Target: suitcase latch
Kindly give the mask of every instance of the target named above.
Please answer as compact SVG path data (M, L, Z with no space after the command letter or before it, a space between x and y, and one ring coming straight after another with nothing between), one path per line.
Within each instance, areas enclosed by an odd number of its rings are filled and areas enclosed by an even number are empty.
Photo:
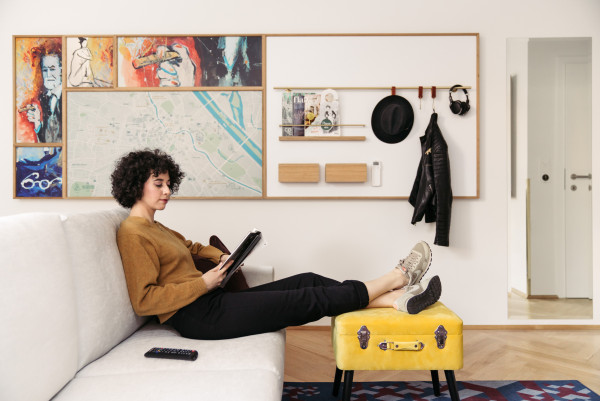
M393 351L419 351L424 348L424 344L420 341L408 342L400 342L384 341L379 344L379 348L384 351L388 350Z
M368 347L368 343L370 338L370 332L367 327L363 325L359 330L357 333L360 346L361 349L365 349Z
M442 326L444 325L440 325L435 332L435 338L437 343L437 347L440 349L444 349L446 343L447 337L447 330Z

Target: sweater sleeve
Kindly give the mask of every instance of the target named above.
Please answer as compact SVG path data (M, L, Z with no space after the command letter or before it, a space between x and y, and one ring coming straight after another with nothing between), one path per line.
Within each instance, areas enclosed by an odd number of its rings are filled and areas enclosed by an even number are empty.
M189 304L202 295L208 292L204 281L200 275L192 280L184 280L167 284L163 286L158 284L160 265L155 246L147 239L138 235L130 234L117 237L130 298L134 311L141 316L158 315L175 311Z
M188 240L182 235L176 231L170 229L164 226L163 227L168 230L179 239L180 239L185 246L189 249L191 254L199 256L205 259L209 259L216 264L220 263L220 258L224 253L217 248L210 245L205 246L200 243Z

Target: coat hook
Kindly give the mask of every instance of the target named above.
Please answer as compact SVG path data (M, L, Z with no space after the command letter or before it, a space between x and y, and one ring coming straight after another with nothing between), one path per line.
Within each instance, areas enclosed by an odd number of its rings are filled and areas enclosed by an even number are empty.
M391 95L394 96L396 95L396 88L397 87L393 86L391 88Z
M432 101L432 106L434 113L436 112L435 107L436 90L436 86L432 86L431 89L431 95L433 100Z
M419 107L420 111L421 109L423 94L423 86L419 86L418 89Z

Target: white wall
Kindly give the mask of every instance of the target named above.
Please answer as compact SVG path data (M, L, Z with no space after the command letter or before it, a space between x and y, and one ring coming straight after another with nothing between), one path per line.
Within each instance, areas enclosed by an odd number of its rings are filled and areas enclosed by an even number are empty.
M0 82L0 153L0 181L5 184L0 196L3 215L37 210L67 212L93 210L114 207L113 201L39 200L13 200L12 113L12 35L92 34L295 33L480 32L480 103L481 199L454 202L450 248L434 247L432 274L439 274L444 286L443 301L461 316L466 324L514 324L520 322L507 319L506 293L507 285L507 162L505 76L507 37L593 36L593 73L595 94L600 86L600 23L600 2L592 0L546 0L489 2L480 0L426 1L381 0L368 3L355 0L333 0L316 4L276 0L254 1L160 1L130 2L110 0L95 2L58 1L53 3L31 0L27 2L0 2L0 48L7 59L1 68L3 78ZM340 279L350 278L365 279L387 272L419 238L433 242L434 225L410 225L412 209L405 201L182 201L173 203L158 219L200 241L215 233L234 243L250 226L260 227L268 236L271 245L255 257L255 261L275 264L278 277L311 270ZM597 257L595 262L595 320L565 322L573 324L600 323L600 277ZM594 237L599 239L600 213L595 213ZM600 113L594 113L593 131L600 125ZM593 147L594 155L600 155L599 143L596 138ZM597 163L593 170L594 177L600 176ZM594 209L598 212L599 202L594 201ZM600 256L600 247L595 245L596 254Z
M515 38L507 42L507 74L512 79L507 84L512 86L512 104L508 104L512 122L512 134L507 120L507 130L509 134L509 145L507 157L512 157L512 161L509 165L508 179L510 187L511 173L513 181L513 190L508 206L508 250L509 290L516 290L523 294L528 294L527 281L527 241L526 218L527 176L527 156L528 150L527 146L528 98L528 45L529 39L523 38Z

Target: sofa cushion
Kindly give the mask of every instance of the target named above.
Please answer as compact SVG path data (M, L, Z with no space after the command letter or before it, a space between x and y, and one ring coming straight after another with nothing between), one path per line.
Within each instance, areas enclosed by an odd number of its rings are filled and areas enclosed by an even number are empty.
M24 400L29 401L48 400L64 386L77 372L77 314L75 308L75 296L69 257L60 215L56 214L30 213L0 218L0 255L2 262L0 270L0 314L3 328L0 332L0 343L4 345L0 365L0 398L13 401Z
M120 374L124 375L157 370L164 371L196 371L200 372L213 371L256 370L267 370L283 381L283 375L285 344L285 330L225 340L197 340L184 338L174 329L167 325L161 325L154 322L150 322L104 356L86 367L77 373L77 378ZM144 357L144 353L153 347L195 349L199 354L198 359L192 362L149 358Z
M104 356L85 367L53 401L78 400L84 399L88 401L121 399L130 401L167 400L261 400L281 401L285 343L285 330L233 339L214 341L184 339L171 327L150 322ZM146 351L155 346L173 348L197 349L199 355L197 361L163 360L143 357Z
M282 393L282 382L271 372L263 370L242 370L197 372L186 370L179 370L166 371L155 370L150 372L99 376L95 377L75 378L53 401L100 401L115 400L138 401L165 401L169 400L184 401L199 401L204 400L227 401L281 401ZM186 361L179 361L181 365Z
M65 234L70 251L77 302L77 312L79 323L79 348L78 367L81 368L103 355L138 329L148 319L139 317L134 312L129 299L121 260L116 241L116 234L121 221L129 215L123 208L113 210L68 215L64 223Z
M251 265L245 264L244 269L245 278L249 287L253 287L271 282L274 280L274 270L273 266L269 265Z

